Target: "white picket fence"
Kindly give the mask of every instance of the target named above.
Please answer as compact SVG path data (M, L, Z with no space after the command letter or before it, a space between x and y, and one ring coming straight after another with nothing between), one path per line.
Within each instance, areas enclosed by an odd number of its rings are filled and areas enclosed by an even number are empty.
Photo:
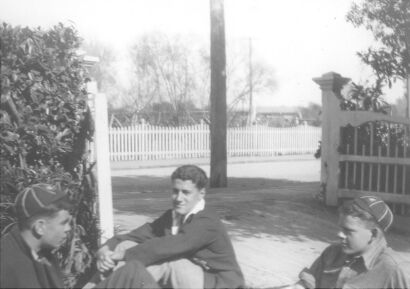
M109 129L110 159L113 161L136 160L148 160L202 158L210 157L210 130L208 125L204 124L181 127L163 127L144 125ZM287 128L277 128L269 127L254 126L248 127L228 128L227 137L227 148L229 157L244 156L268 156L285 155L312 154L317 150L319 142L321 138L321 128L317 127L302 126Z

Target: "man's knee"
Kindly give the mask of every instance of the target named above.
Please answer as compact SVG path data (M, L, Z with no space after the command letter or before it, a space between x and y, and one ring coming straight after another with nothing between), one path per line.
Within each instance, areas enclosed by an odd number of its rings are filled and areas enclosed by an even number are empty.
M170 261L169 264L170 265L172 269L178 270L182 270L187 269L185 268L195 265L193 266L197 266L189 260L187 259L177 259L179 260Z
M201 273L203 272L203 268L199 265L192 262L191 260L187 259L180 259L173 261L169 262L171 268L175 270L181 270L187 272L197 272Z
M202 268L191 261L187 259L180 259L173 261L169 262L170 273L171 277L171 281L174 288L203 288L204 276L204 272Z

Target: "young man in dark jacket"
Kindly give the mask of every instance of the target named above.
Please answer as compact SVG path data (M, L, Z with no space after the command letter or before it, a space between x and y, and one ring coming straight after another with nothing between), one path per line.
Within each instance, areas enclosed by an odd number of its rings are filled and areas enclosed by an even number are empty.
M242 273L237 262L233 247L225 228L215 213L206 208L204 199L207 180L205 172L197 166L187 165L176 169L171 176L172 184L172 195L173 209L167 211L152 223L148 223L124 235L120 235L111 239L99 250L97 266L102 273L111 270L117 261L126 261L137 260L143 263L159 284L166 287L179 288L237 288L245 285Z
M410 288L409 272L404 270L405 262L386 244L385 233L393 222L393 215L387 204L377 196L362 196L344 204L340 209L339 225L340 229L338 236L341 242L328 246L309 268L305 268L299 275L300 282L288 288L384 288Z
M1 239L0 288L64 288L63 279L59 265L52 252L58 248L64 243L71 229L71 215L69 211L72 205L66 194L56 187L46 184L34 184L17 195L15 206L18 223L5 235ZM154 288L159 287L142 265L136 262L131 262L97 285L97 288Z

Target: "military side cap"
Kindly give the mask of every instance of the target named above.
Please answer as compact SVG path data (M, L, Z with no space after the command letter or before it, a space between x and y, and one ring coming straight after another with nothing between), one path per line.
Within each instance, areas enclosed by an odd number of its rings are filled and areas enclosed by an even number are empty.
M26 188L17 195L15 202L15 208L18 215L23 216L29 218L38 214L46 207L67 196L61 189L55 186L48 184L43 183L39 183L30 186Z
M393 214L389 207L381 198L374 196L362 196L354 199L353 203L354 203L367 212L373 216L377 223L383 230L383 231L387 231L393 222Z

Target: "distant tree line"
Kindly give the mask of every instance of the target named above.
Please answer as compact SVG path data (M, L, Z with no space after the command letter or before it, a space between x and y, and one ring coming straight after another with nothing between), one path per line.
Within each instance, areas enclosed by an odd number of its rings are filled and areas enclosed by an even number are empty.
M129 56L132 76L130 84L126 87L118 82L118 76L114 67L115 55L112 50L103 44L93 43L85 44L84 48L88 54L98 56L100 61L90 74L98 82L100 91L107 94L110 104L110 112L117 118L125 123L141 121L143 119L151 124L176 125L188 124L196 121L200 118L208 118L201 112L209 110L210 82L210 57L208 47L194 40L177 36L172 37L159 33L152 33L140 37L130 49ZM231 117L228 122L235 116L236 110L240 105L248 104L251 85L253 94L264 93L273 94L276 84L275 75L273 69L257 58L252 65L252 79L249 78L248 42L245 44L228 47L227 76L228 113Z

